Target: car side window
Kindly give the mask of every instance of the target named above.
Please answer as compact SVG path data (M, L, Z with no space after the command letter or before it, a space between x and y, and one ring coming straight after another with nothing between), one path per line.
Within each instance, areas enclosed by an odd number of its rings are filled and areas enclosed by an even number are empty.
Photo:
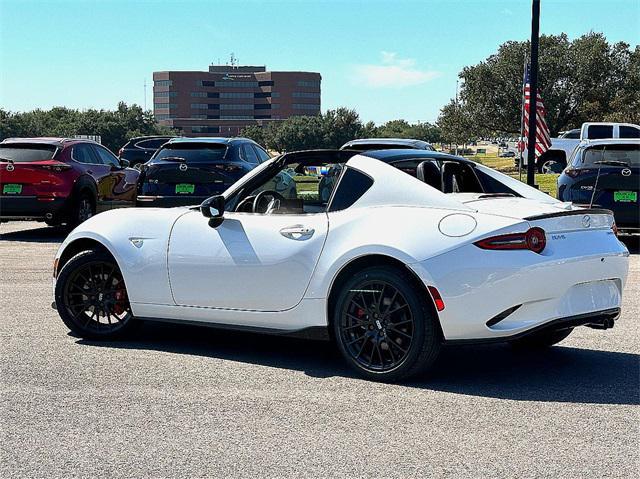
M72 159L78 162L86 164L98 164L97 160L90 145L86 144L77 144L72 147Z
M242 158L246 161L250 163L255 164L259 163L258 157L256 153L252 147L248 144L243 144L241 148L242 156Z
M140 141L135 144L136 147L144 149L157 149L169 140L167 139L164 138L160 139L151 139Z
M253 147L261 163L270 159L270 157L267 152L260 147L254 145Z
M102 164L109 166L120 166L120 164L116 157L103 147L94 145L94 149L98 156Z
M347 167L341 178L337 189L329 207L330 212L342 210L346 209L353 205L373 184L373 179L367 175L351 168Z
M624 126L620 126L619 129L619 137L622 138L640 138L640 129L635 127Z

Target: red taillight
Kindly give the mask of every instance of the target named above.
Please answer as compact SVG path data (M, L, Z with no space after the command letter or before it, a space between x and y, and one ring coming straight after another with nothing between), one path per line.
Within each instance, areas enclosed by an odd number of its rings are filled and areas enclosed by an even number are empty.
M482 249L495 250L529 250L539 254L543 251L546 245L546 236L544 230L534 226L524 233L518 233L501 235L490 237L473 243Z
M60 172L65 171L71 169L71 166L65 163L60 162L56 162L54 163L47 164L41 165L37 165L42 169L44 169L49 171Z
M615 221L614 221L611 228L615 236L618 237L619 232L618 231L617 225L616 225Z
M445 309L445 305L443 300L438 290L433 286L428 286L428 289L432 297L437 310L437 311L441 311Z

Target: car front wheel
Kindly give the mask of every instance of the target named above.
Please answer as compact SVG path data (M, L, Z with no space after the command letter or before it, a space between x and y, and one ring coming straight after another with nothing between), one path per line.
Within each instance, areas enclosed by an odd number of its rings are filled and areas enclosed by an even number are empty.
M55 303L60 316L67 327L76 334L87 339L114 339L129 331L135 322L131 310L123 277L115 261L108 253L98 250L86 250L71 258L64 266L57 277L55 291Z
M334 311L333 332L340 351L350 366L366 378L383 381L396 381L407 378L427 369L436 358L440 350L442 341L440 329L427 298L428 293L415 286L408 273L391 267L380 266L363 269L347 281L339 295Z

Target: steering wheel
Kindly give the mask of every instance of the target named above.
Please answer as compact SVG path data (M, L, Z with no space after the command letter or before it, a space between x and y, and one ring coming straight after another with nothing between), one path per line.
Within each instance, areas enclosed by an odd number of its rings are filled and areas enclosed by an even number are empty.
M276 201L284 201L285 199L281 194L275 191L271 190L264 190L257 194L253 200L252 211L254 213L268 213L273 207ZM269 201L264 207L264 211L262 208L262 203L265 203L265 201Z

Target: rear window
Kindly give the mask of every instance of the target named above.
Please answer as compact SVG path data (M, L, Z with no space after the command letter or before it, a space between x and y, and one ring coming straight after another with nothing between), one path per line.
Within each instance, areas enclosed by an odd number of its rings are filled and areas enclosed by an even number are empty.
M197 143L177 143L173 144L168 144L162 147L156 154L153 159L156 160L170 158L183 158L188 163L205 163L216 162L224 160L227 149L227 145L219 144Z
M362 151L380 150L397 149L413 149L411 146L395 144L380 144L369 143L365 144L358 144L350 145L344 149Z
M586 149L581 152L577 153L574 163L575 166L598 167L597 161L618 161L626 163L627 165L636 167L640 166L640 145L605 145Z
M56 147L52 145L26 144L0 144L0 161L5 160L11 160L14 162L33 162L53 159L56 150Z
M162 138L158 139L150 139L138 141L135 145L136 147L141 148L152 149L156 149L158 148L168 141L168 139L166 138Z

